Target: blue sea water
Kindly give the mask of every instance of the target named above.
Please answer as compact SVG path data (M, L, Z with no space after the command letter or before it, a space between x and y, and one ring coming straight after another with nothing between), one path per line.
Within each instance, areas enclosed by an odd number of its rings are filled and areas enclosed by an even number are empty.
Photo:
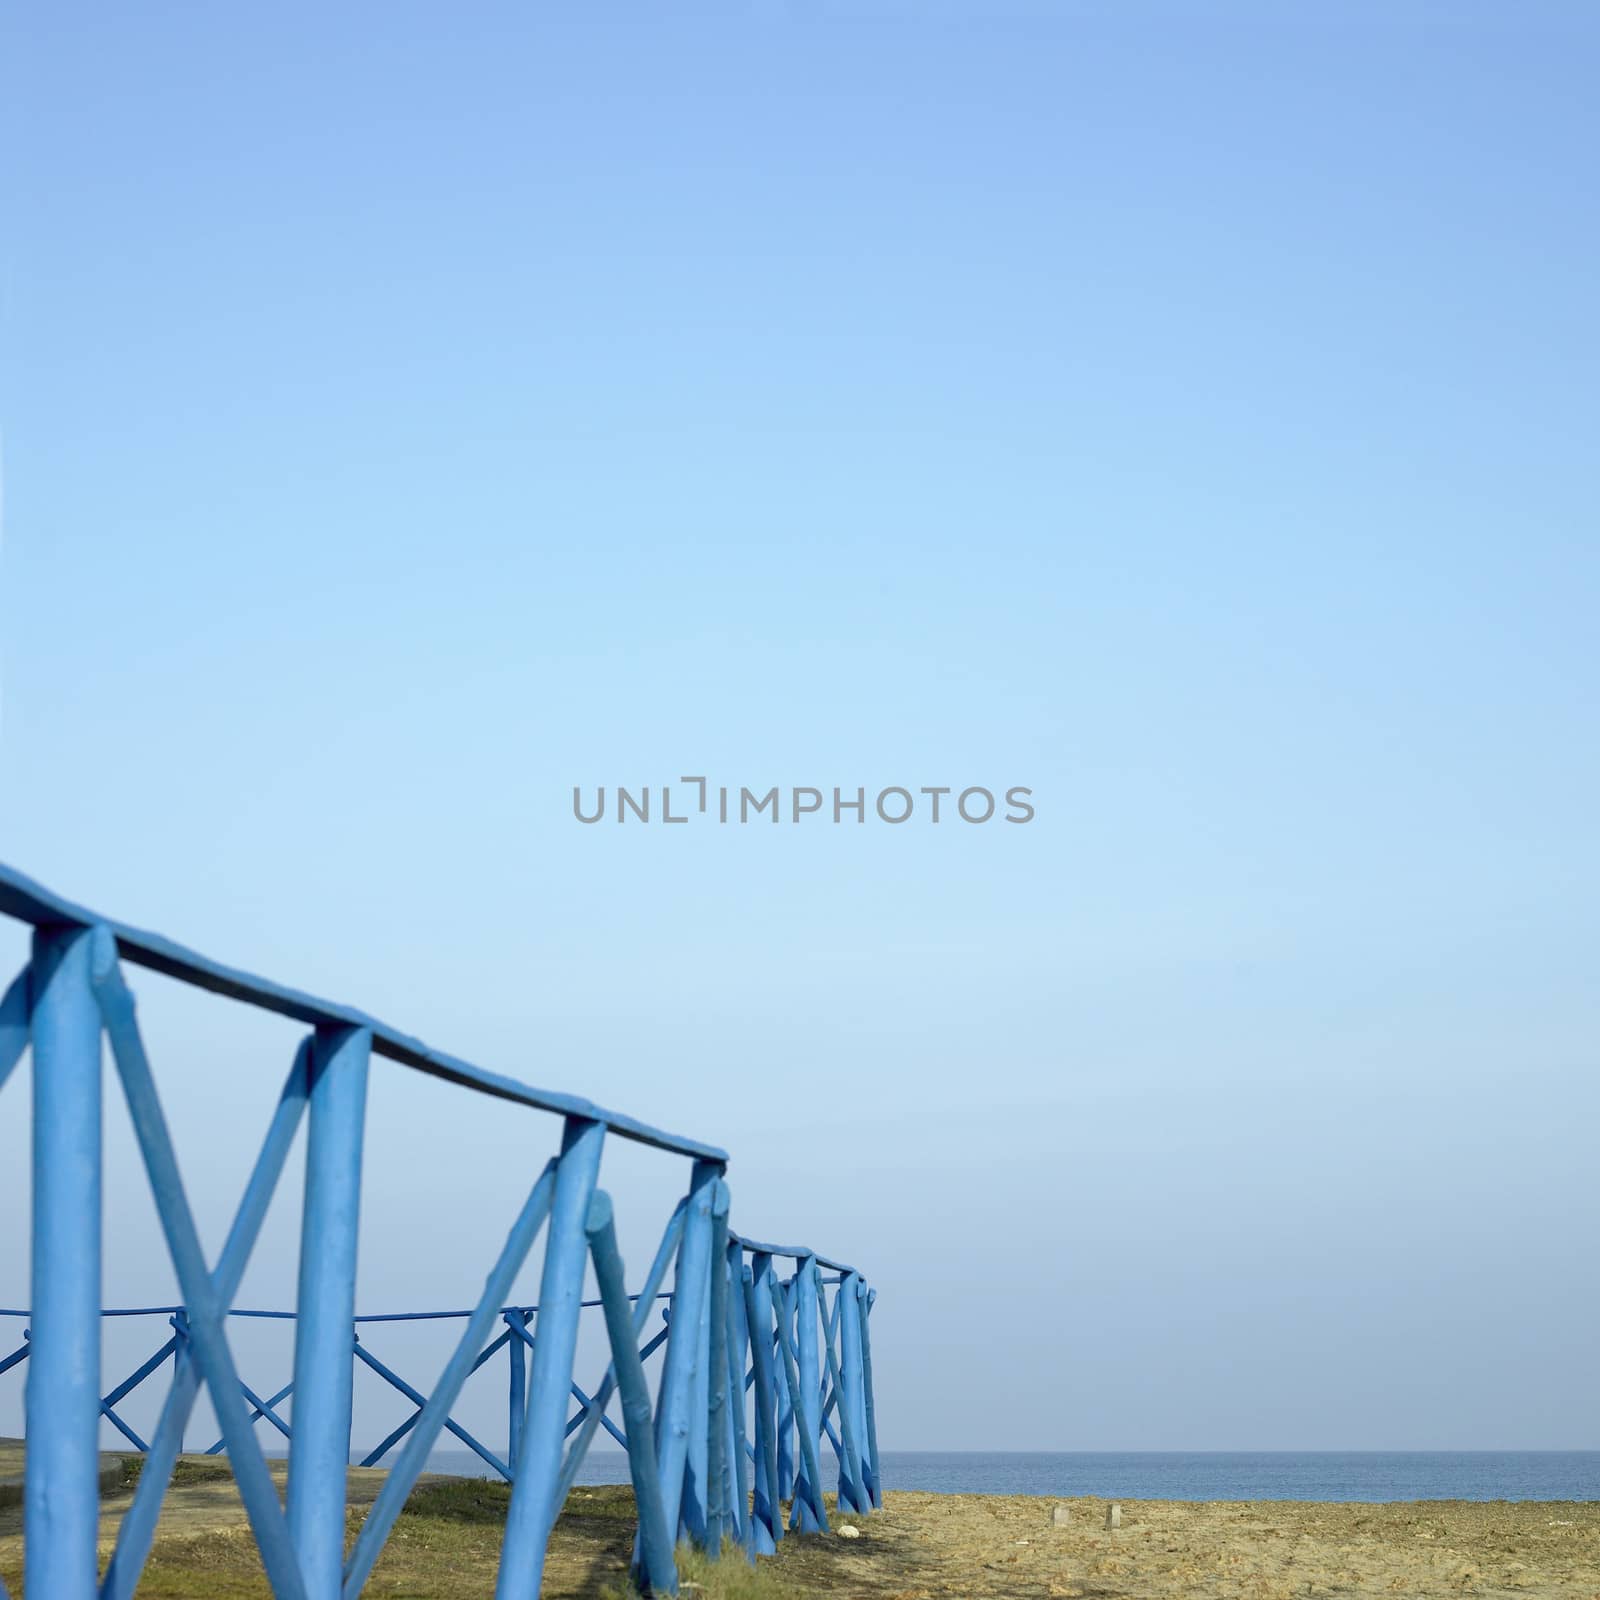
M1600 1500L1600 1451L1485 1451L1477 1452L1186 1452L1078 1453L884 1452L881 1465L885 1488L937 1492L1203 1501L1276 1499L1363 1502L1452 1499L1479 1500ZM577 1480L588 1484L628 1483L627 1458L621 1451L593 1451ZM484 1476L488 1469L470 1452L445 1450L430 1457L430 1470L469 1476ZM835 1465L830 1456L823 1462L828 1489L835 1488Z

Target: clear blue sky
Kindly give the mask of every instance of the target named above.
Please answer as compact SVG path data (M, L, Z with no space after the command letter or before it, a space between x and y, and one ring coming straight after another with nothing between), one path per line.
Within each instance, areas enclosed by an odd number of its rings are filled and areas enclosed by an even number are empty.
M4 57L4 544L0 551L0 856L107 911L379 1014L465 1056L725 1144L738 1224L855 1259L882 1288L875 1333L886 1448L1595 1446L1595 1126L1600 1107L1596 407L1600 18L1582 4L1113 5L55 8L13 18ZM362 1305L468 1303L556 1129L384 1068L375 1079ZM1029 827L580 828L570 788L701 774L736 785L1030 784L1039 814ZM216 1246L294 1032L139 985L190 1178ZM171 1281L115 1119L107 1298L163 1298ZM637 1272L680 1173L620 1151L607 1160ZM285 1203L243 1297L261 1304L292 1293L293 1203ZM0 1207L25 1196L25 1083L0 1115ZM0 1302L25 1295L26 1246L5 1230ZM360 1389L357 1437L375 1437L391 1413ZM0 1433L21 1407L16 1374L0 1383Z

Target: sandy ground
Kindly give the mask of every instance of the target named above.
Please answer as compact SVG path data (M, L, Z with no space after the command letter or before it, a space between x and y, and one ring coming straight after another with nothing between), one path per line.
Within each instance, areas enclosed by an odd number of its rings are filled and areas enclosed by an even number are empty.
M164 1500L157 1537L181 1536L243 1528L248 1522L231 1476L226 1474L225 1459L193 1456L180 1459L174 1482ZM120 1488L101 1494L101 1547L108 1554L124 1515L133 1501L132 1488ZM20 1552L23 1517L22 1504L0 1505L0 1571ZM351 1508L365 1508L373 1502L387 1475L386 1469L356 1469L349 1471L348 1503ZM287 1462L273 1458L268 1466L282 1496L287 1476ZM193 1473L204 1474L202 1481L184 1481Z
M1122 1526L1107 1530L1105 1501L891 1492L884 1510L868 1518L834 1518L859 1528L859 1537L786 1538L769 1570L798 1594L872 1600L1226 1600L1292 1600L1315 1596L1449 1597L1579 1597L1600 1600L1600 1503L1431 1502L1395 1504L1121 1502ZM544 1595L587 1600L625 1571L632 1530L627 1490L576 1489L552 1541ZM162 1548L176 1551L187 1541L249 1543L231 1481L175 1483L161 1525ZM491 1593L500 1527L486 1523L438 1600ZM0 1572L20 1568L20 1507L0 1508ZM351 1472L351 1507L369 1505L384 1477L381 1471ZM105 1498L101 1534L109 1541L131 1497L124 1491ZM381 1566L370 1592L417 1594L416 1588L390 1589ZM1068 1507L1068 1525L1052 1525L1054 1505Z
M1086 1600L1288 1600L1304 1596L1569 1596L1600 1600L1600 1504L1443 1502L1370 1505L1281 1502L1232 1503L1122 1502L1122 1526L1105 1529L1105 1501L890 1493L884 1511L860 1522L860 1539L828 1541L829 1561L814 1576L829 1583L826 1594L920 1600L936 1597L1082 1597ZM1069 1507L1069 1526L1051 1526L1053 1504Z

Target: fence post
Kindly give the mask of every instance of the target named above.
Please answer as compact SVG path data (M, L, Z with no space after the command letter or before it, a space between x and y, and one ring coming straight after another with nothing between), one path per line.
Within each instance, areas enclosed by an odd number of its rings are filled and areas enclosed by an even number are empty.
M859 1297L860 1280L856 1273L842 1274L837 1291L839 1309L840 1373L844 1392L840 1397L842 1433L842 1409L848 1405L852 1440L856 1448L858 1481L853 1487L853 1496L859 1498L854 1510L865 1513L873 1509L869 1478L861 1346L861 1319Z
M866 1464L869 1494L874 1508L881 1508L883 1501L875 1414L869 1322L871 1309L876 1296L858 1276L857 1291L860 1309L859 1325L862 1361Z
M751 1517L754 1547L758 1553L772 1554L783 1533L779 1488L776 1424L777 1383L771 1340L773 1325L770 1286L770 1254L753 1252L752 1265L744 1270L743 1284L751 1357L754 1368L755 1493Z
M546 1242L529 1385L528 1411L521 1442L521 1457L509 1509L496 1590L497 1600L524 1600L539 1593L547 1540L560 1508L556 1502L588 1246L585 1226L598 1175L605 1133L604 1124L574 1115L565 1121Z
M507 1341L509 1368L509 1406L508 1461L514 1477L519 1469L527 1411L526 1382L527 1377L526 1362L527 1342L517 1334L526 1332L526 1317L519 1309L506 1311L503 1319L512 1335Z
M731 1471L728 1489L731 1500L734 1532L754 1558L756 1539L752 1514L750 1460L747 1450L747 1412L745 1375L749 1341L746 1305L743 1290L744 1255L742 1242L731 1236L726 1247L728 1288L727 1301L728 1346L726 1367L729 1399L727 1436Z
M354 1350L353 1327L363 1141L371 1035L365 1028L319 1026L313 1045L293 1377L294 1396L287 1493L288 1528L298 1556L308 1600L340 1600L344 1556L346 1487L350 1450Z
M795 1420L791 1396L785 1383L778 1382L777 1417L778 1494L781 1501L794 1495L796 1483ZM781 1319L791 1335L795 1324L794 1309L794 1284L792 1279L786 1286L781 1280L773 1280L771 1299L776 1321Z
M795 1294L799 1387L797 1428L809 1443L814 1458L820 1461L822 1433L820 1416L821 1398L821 1368L818 1291L813 1257L807 1256L796 1261ZM823 1485L819 1481L811 1486L820 1501ZM800 1526L806 1531L814 1531L802 1515ZM796 1495L796 1508L801 1505L801 1496Z
M708 1285L712 1195L722 1167L716 1162L696 1161L692 1170L690 1192L678 1254L670 1309L669 1334L657 1405L656 1436L661 1488L668 1529L675 1538L682 1524L686 1472L692 1435L697 1425L693 1413L702 1320L700 1314Z
M31 1355L25 1390L27 1449L24 1514L27 1593L53 1600L93 1600L97 1584L100 1361L102 1068L100 1012L90 985L90 931L51 927L35 931L32 967L33 1155Z
M590 1204L586 1225L624 1417L630 1472L637 1509L640 1565L649 1594L674 1595L678 1588L672 1540L664 1515L652 1430L648 1391L636 1342L633 1309L627 1297L623 1266L617 1246L611 1201L603 1191L597 1191Z
M703 1550L707 1545L707 1519L713 1502L709 1477L709 1443L708 1416L712 1394L710 1302L717 1255L714 1239L719 1230L717 1212L719 1204L724 1208L721 1223L725 1230L727 1198L718 1167L718 1180L712 1185L710 1216L707 1224L705 1281L695 1300L692 1322L696 1338L696 1352L691 1384L690 1419L678 1536L687 1537Z
M731 1199L725 1180L719 1179L713 1193L711 1242L709 1257L709 1291L707 1297L707 1400L705 1410L706 1462L704 1485L704 1546L711 1559L719 1559L731 1500L728 1483L728 1304L727 1223Z

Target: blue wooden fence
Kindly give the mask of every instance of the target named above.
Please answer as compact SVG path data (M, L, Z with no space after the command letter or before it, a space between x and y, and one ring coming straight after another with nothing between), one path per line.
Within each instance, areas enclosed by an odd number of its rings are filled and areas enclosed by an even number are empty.
M242 1498L273 1593L288 1600L350 1600L361 1593L411 1489L445 1430L512 1483L496 1600L530 1600L538 1594L549 1533L590 1446L602 1427L626 1449L639 1515L633 1578L648 1593L676 1593L674 1543L684 1538L717 1555L730 1537L751 1557L772 1552L786 1530L827 1530L820 1461L824 1438L838 1459L839 1508L862 1514L881 1504L869 1327L874 1294L856 1270L808 1249L755 1242L731 1230L726 1153L573 1097L537 1089L437 1052L367 1016L222 966L165 939L99 917L0 865L0 914L33 925L32 959L0 998L0 1087L31 1045L33 1076L31 1302L0 1313L22 1323L20 1342L0 1358L0 1374L24 1366L27 1446L23 1542L29 1600L124 1600L136 1592L192 1409L204 1385ZM472 1310L357 1316L354 1293L367 1082L373 1056L561 1118L559 1147L534 1180ZM122 968L129 963L307 1024L218 1260L205 1262ZM109 1043L183 1300L180 1305L101 1310L102 1039ZM689 1178L638 1293L627 1293L609 1196L596 1185L605 1139L633 1140L686 1158ZM301 1120L308 1124L297 1305L293 1311L237 1310L233 1301ZM395 1459L347 1559L344 1549L354 1367L358 1360L407 1398L409 1415L365 1460ZM414 1387L373 1351L374 1324L427 1319L460 1321L456 1349L428 1391ZM97 1571L99 1439L104 1418L147 1458L106 1572ZM228 1336L229 1320L257 1315L294 1320L290 1381L264 1396L241 1379ZM504 1352L510 1449L500 1458L450 1416L467 1377ZM121 1383L101 1388L102 1317L160 1318L159 1345ZM612 1361L591 1394L574 1381L579 1318L586 1305L602 1314ZM116 1409L170 1366L169 1390L148 1441ZM507 1304L512 1284L541 1231L546 1239L537 1305ZM280 1501L257 1430L263 1422L288 1441L287 1503ZM662 1351L653 1404L643 1362ZM600 1298L581 1299L590 1263Z

